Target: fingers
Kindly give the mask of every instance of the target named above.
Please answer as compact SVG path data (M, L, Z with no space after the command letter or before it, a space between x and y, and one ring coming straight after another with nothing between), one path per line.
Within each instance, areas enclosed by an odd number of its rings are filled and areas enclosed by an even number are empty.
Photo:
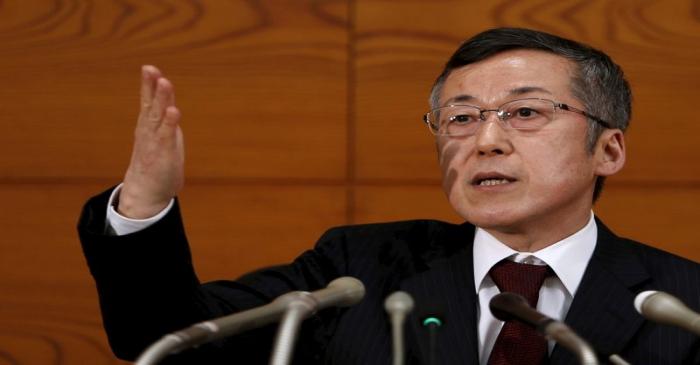
M141 101L142 109L147 109L150 107L155 91L156 82L162 75L159 69L154 66L148 65L144 65L142 68L141 97Z
M166 137L169 141L175 135L179 122L181 115L177 107L173 106L168 106L165 110L162 124L158 131L161 136Z
M156 90L155 95L152 100L152 104L148 113L148 119L151 127L156 128L160 126L167 107L172 106L174 98L173 93L173 85L166 79L161 77L156 82Z
M138 127L146 128L153 131L160 127L166 114L166 109L174 105L175 101L174 90L172 83L161 75L163 74L154 66L147 65L142 67L141 100L141 109L139 119Z
M134 142L131 160L126 172L118 208L121 213L128 217L137 218L151 217L163 209L182 187L184 179L184 145L182 132L179 126L181 115L175 104L174 87L155 66L142 66L141 95L141 109L134 135Z

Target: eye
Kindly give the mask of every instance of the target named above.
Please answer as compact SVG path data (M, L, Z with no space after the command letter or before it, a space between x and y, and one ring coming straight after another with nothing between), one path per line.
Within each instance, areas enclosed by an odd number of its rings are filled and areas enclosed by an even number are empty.
M473 120L472 116L465 114L461 114L457 115L454 115L449 118L449 122L455 122L453 123L463 124L468 123L473 121Z
M521 107L514 111L516 112L510 114L518 118L530 118L535 117L539 114L537 110L527 107Z

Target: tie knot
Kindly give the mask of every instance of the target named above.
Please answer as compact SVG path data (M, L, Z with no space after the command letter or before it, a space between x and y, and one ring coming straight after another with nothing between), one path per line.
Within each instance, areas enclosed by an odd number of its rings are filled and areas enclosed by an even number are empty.
M548 266L517 263L506 259L501 261L492 267L489 273L492 279L501 292L511 292L519 294L526 298L532 307L536 307L539 295L539 291L545 279L554 274Z

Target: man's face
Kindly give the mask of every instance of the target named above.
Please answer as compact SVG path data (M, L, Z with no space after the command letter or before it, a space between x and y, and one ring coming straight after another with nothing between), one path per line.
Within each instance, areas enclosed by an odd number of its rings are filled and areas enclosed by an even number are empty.
M468 221L495 234L523 234L535 229L557 231L559 226L573 226L562 229L570 234L581 228L589 218L594 183L596 176L596 152L590 154L586 148L587 121L582 115L557 109L551 122L538 131L530 131L507 129L494 112L486 113L487 119L473 136L461 137L437 136L437 144L443 179L443 187L453 208ZM440 96L440 106L451 104L467 104L494 110L507 101L523 98L542 98L564 103L583 110L583 104L572 96L570 85L575 66L563 57L536 50L514 50L500 53L479 62L456 69L447 78Z

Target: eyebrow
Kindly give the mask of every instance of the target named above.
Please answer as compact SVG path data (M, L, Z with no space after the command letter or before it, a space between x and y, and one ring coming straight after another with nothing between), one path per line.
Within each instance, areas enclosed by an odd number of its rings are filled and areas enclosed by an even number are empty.
M452 104L470 101L476 99L475 97L470 95L464 94L450 98L442 105L445 106Z
M523 86L525 87L521 87L513 89L509 92L509 95L521 95L533 92L542 92L551 95L553 95L550 91L544 88L535 86Z
M520 87L510 90L508 93L509 96L518 96L530 93L536 92L540 92L548 94L553 96L553 93L546 89L541 87L535 86L523 86L525 87ZM477 99L473 95L463 94L450 98L442 105L445 106L456 103L468 102Z

